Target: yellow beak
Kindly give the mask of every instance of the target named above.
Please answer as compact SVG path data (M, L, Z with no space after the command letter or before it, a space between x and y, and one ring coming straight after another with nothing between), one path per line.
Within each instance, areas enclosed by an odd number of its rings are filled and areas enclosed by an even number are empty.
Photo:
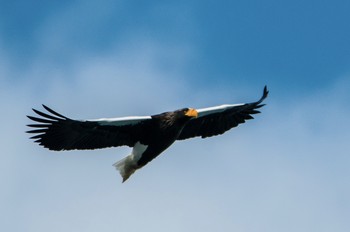
M190 108L186 113L185 115L189 117L193 117L197 118L198 117L198 113L195 109L191 108Z

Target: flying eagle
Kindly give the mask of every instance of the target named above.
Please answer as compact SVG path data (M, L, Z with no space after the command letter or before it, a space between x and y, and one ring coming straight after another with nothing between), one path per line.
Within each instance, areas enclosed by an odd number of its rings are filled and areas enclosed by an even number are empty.
M66 150L76 150L95 149L111 147L116 147L125 145L133 148L131 154L127 156L113 165L120 173L124 183L136 170L141 168L160 154L177 140L183 140L198 136L205 138L222 134L234 127L250 119L254 118L250 115L260 113L257 109L265 105L260 103L267 97L268 91L265 85L262 97L258 101L251 103L233 104L229 104L200 109L186 108L150 116L141 116L113 118L107 118L88 120L75 120L64 116L43 105L44 109L49 113L44 113L35 109L32 110L41 117L26 116L37 123L26 125L34 129L26 132L36 134L30 138L40 145L51 150L59 151Z

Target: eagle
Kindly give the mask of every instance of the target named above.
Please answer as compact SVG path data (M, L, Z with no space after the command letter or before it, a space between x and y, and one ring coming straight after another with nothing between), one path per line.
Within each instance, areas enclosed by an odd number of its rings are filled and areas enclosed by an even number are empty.
M124 183L136 170L144 166L159 155L177 140L183 140L195 137L205 138L222 134L231 129L245 122L246 120L253 119L253 115L259 113L258 109L265 105L260 103L269 95L265 85L262 96L257 102L236 104L227 104L200 109L184 108L169 112L148 116L138 116L111 118L106 118L87 120L77 120L69 118L58 113L46 106L42 105L47 112L31 109L39 116L26 116L36 124L26 125L32 129L26 132L35 135L30 138L40 145L51 150L57 151L72 150L88 150L122 146L127 146L132 147L131 154L112 165L119 171Z

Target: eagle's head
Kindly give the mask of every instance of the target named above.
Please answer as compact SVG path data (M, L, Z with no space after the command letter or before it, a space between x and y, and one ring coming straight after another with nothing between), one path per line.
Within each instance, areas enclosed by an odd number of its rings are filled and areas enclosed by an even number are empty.
M152 116L154 118L155 118L159 119L163 127L170 127L174 125L182 126L186 124L190 119L198 117L198 113L195 109L189 108L183 108L178 110L170 112L166 112L161 114Z
M174 112L176 113L178 118L185 118L187 119L196 118L198 117L198 113L195 109L191 108L185 108L181 109Z

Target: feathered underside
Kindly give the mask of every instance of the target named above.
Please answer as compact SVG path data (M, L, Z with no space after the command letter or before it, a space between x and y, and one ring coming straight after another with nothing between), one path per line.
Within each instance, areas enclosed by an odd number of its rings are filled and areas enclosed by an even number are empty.
M253 115L261 112L257 110L263 106L262 101L268 96L268 91L266 85L262 96L258 101L251 103L228 105L224 105L201 109L196 110L197 117L183 117L183 112L186 108L179 110L151 116L114 118L110 119L82 120L74 120L64 116L43 105L46 113L33 109L33 111L40 117L26 116L37 123L28 125L28 126L34 129L27 132L35 135L30 138L40 145L52 150L96 149L101 148L122 146L125 145L132 147L138 142L145 144L149 144L151 139L154 142L159 140L158 136L163 136L162 140L169 144L173 141L165 141L175 139L182 140L198 136L204 138L221 134L235 127L249 119L253 119ZM187 120L184 125L182 120ZM178 135L177 130L181 131ZM158 144L162 147L164 145Z
M47 106L42 105L49 114L33 109L33 111L41 117L26 116L30 119L36 122L36 124L30 124L29 127L36 128L26 132L28 133L37 134L30 138L34 139L36 143L51 150L56 150L93 149L121 146L126 145L131 147L138 141L142 139L140 133L138 133L140 127L146 119L140 119L139 122L135 123L135 119L122 121L114 120L99 120L83 121L70 119L54 111Z
M247 120L253 119L253 115L261 112L257 110L263 106L262 101L268 96L268 91L266 85L262 96L257 102L229 105L223 105L195 110L191 108L185 108L171 112L167 112L151 116L139 116L116 118L108 118L88 120L74 120L64 116L56 112L44 105L45 113L35 109L32 110L39 116L26 116L36 123L27 125L32 129L26 132L35 135L30 138L40 145L51 150L70 150L79 149L83 150L88 149L94 149L127 145L133 148L131 154L119 161L114 165L123 177L123 182L129 178L136 170L142 167L159 155L172 144L175 140L182 140L194 137L200 137L204 138L219 135L243 123Z
M190 120L183 129L178 139L178 140L182 140L194 137L199 136L203 138L214 136L222 134L231 129L243 123L247 120L253 119L252 115L260 113L257 109L263 107L262 101L268 96L268 91L266 85L264 88L262 97L258 101L251 103L240 104L230 105L225 105L201 109L198 109L198 117Z

